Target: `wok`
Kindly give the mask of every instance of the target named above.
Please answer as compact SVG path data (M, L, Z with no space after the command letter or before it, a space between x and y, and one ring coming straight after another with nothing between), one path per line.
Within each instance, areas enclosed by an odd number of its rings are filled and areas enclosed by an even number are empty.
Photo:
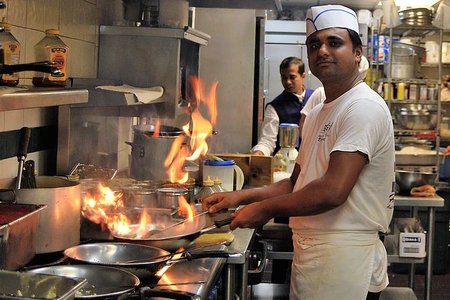
M65 256L72 260L80 263L89 264L136 269L143 269L159 277L162 271L166 270L168 266L180 261L189 260L200 258L223 257L231 257L227 252L219 250L206 250L202 249L194 251L186 251L175 253L171 253L162 249L155 247L137 244L113 242L109 243L99 243L83 244L69 248L64 251Z
M112 233L115 240L125 242L151 246L163 249L167 251L174 251L181 248L188 248L196 238L202 234L218 228L220 228L231 223L232 219L231 217L220 220L214 221L212 225L205 227L208 224L206 215L200 215L199 217L194 219L193 223L187 223L164 230L165 228L170 226L177 222L176 220L157 218L154 215L152 219L156 221L148 224L148 231L158 230L162 231L144 238L136 238L128 236ZM137 222L135 226L140 226Z
M41 274L62 276L72 278L83 278L87 279L87 283L83 288L79 289L75 295L75 298L85 299L94 298L115 297L133 290L140 284L139 278L135 275L125 270L106 266L86 265L57 265L30 270L31 272Z

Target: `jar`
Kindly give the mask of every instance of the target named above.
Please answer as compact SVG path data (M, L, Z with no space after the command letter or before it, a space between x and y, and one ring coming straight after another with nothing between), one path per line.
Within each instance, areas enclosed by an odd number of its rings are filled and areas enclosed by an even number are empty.
M397 85L397 100L405 100L405 83L401 82L400 81Z
M203 198L216 192L216 191L214 188L214 182L209 176L205 179L203 179L203 186L195 196L195 201L196 203L200 203L202 198Z
M41 87L43 86L54 87L65 87L68 77L67 71L68 63L68 57L69 49L67 45L63 42L59 36L59 30L55 29L47 29L45 32L46 36L34 46L34 49L36 61L48 61L54 64L59 71L59 73L55 74L36 72L36 76L32 80L33 85Z
M213 181L214 183L213 188L215 191L216 192L223 192L227 191L223 188L222 184L222 180L220 178L216 177L216 179L215 177Z
M5 22L0 22L0 63L10 65L19 64L20 60L20 54L21 46L17 39L13 36L11 32L11 28L10 24ZM9 86L16 86L19 81L19 76L17 72L12 74L0 74L0 85Z

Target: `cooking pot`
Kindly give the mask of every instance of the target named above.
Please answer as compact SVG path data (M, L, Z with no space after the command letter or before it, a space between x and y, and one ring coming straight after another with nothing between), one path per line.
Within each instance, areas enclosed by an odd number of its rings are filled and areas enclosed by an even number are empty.
M80 187L79 183L52 176L36 176L37 188L29 189L19 189L15 190L17 203L30 204L44 204L48 206L41 214L38 226L36 252L37 254L61 251L71 246L79 244L80 240Z
M130 169L130 176L135 179L140 180L152 180L158 182L165 182L168 177L164 163L166 157L169 152L174 141L178 136L182 134L181 130L177 128L169 126L161 126L157 137L154 137L155 129L155 125L135 125L133 128L133 143L127 142L132 147Z
M395 79L404 79L417 78L419 70L420 62L425 52L425 48L417 46L399 42L393 42L392 47L392 72L391 77ZM384 70L385 74L389 74L388 73L389 64L384 64Z

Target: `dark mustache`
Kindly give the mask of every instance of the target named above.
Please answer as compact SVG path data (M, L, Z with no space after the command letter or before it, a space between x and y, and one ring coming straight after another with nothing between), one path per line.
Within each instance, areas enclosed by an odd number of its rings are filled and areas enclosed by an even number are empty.
M321 59L316 62L316 65L323 63L335 63L336 61L335 59L327 58L323 59Z

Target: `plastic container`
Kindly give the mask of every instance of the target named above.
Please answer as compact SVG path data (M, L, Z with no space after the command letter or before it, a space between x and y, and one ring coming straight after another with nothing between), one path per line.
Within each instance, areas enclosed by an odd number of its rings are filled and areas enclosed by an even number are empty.
M203 179L208 177L213 178L219 177L222 181L222 185L225 190L230 191L234 191L234 181L236 181L236 190L241 190L244 182L244 176L242 171L236 164L234 160L225 160L221 161L211 160L205 160L203 167Z
M0 63L10 65L15 64L19 64L20 58L20 54L21 46L17 39L14 37L10 31L11 27L9 23L1 22L0 25ZM19 76L17 72L12 74L1 74L0 81L0 85L9 86L16 86L19 81Z
M46 36L34 46L35 55L36 61L49 61L55 64L60 72L59 74L53 74L37 72L32 81L34 86L43 87L65 87L68 77L67 71L69 48L59 37L59 30L55 29L47 29L45 32Z

